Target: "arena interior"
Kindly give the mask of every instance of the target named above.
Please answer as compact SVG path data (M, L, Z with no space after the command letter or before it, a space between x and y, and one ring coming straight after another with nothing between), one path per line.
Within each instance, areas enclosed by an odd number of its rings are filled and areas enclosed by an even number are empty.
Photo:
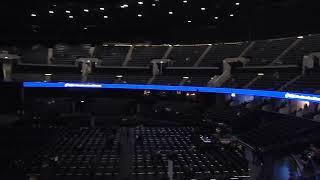
M315 180L320 179L320 43L319 2L296 0L258 0L254 1L234 0L89 0L39 0L22 2L4 1L0 29L0 123L1 179L16 180Z

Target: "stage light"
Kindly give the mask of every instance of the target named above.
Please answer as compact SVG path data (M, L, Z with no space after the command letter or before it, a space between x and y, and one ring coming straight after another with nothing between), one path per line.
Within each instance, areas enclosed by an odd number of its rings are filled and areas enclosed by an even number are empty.
M264 73L258 73L258 76L264 76Z
M233 17L234 15L235 14L230 14L230 17Z
M54 11L50 10L49 13L50 14L54 14Z
M303 39L305 37L303 36L298 36L297 38L299 39Z
M184 77L182 78L184 79L188 79L190 78L186 76Z
M183 3L187 3L189 1L185 0L183 2Z
M143 5L143 2L141 1L138 2L139 5Z
M241 4L238 2L236 3L234 4L238 6Z
M89 10L87 9L82 10L85 12L89 12Z
M8 59L7 55L6 57L5 55L4 59Z
M205 11L207 9L205 8L201 8L202 11Z
M167 12L171 15L174 13L171 11Z
M109 17L105 15L104 14L103 18L106 19Z
M64 11L68 14L70 14L72 12L68 10Z
M138 14L138 17L142 17L142 14Z
M82 29L86 30L89 28L85 27ZM90 61L89 60L89 62L90 62Z
M69 16L70 19L73 19L73 16Z
M231 97L236 97L236 95L237 94L233 93L232 92Z
M190 23L193 21L189 20L186 22Z
M116 77L118 78L122 78L124 76L122 75L117 75Z
M219 19L219 17L215 16L217 17L214 17L215 20Z
M32 17L36 17L36 14L32 13L31 15Z
M102 7L98 9L102 10L100 11L104 11L106 9Z
M152 3L152 6L155 7L157 5L154 3Z
M46 76L52 76L52 74L51 73L47 73L47 74L44 75Z

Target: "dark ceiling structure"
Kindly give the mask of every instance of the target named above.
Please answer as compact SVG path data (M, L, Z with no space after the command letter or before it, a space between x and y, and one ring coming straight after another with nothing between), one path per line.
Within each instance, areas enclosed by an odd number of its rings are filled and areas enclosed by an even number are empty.
M51 0L17 2L8 3L4 11L5 15L2 24L0 41L6 42L43 41L98 42L112 41L121 42L142 42L146 41L166 43L171 42L199 43L229 41L238 41L293 36L320 32L319 20L320 14L315 7L319 7L319 3L300 0L93 0L89 1L79 0L75 1Z

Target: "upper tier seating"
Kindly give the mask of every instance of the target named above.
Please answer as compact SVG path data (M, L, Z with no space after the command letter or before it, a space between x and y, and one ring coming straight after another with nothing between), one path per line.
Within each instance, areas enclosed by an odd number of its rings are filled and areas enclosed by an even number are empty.
M186 79L186 82L182 85L189 86L207 86L209 81L210 81L211 77L203 75L191 75L187 81Z
M27 47L22 49L22 53L21 62L24 63L41 64L47 64L48 62L48 48L44 46L40 45L35 45L31 47Z
M242 42L238 43L230 43L216 44L212 45L212 48L200 63L199 66L202 67L213 67L220 66L225 58L230 58L239 57L240 55L249 44L248 42Z
M62 44L58 44L53 47L53 57L52 62L53 64L57 64L74 65L78 57L90 57L89 51L90 51L91 46L90 44L72 45Z
M134 46L134 47L131 58L127 65L128 66L149 66L151 61L154 59L162 59L166 52L168 48L168 46L155 46L151 45L153 46Z
M299 74L292 72L285 72L279 71L281 72L274 72L264 73L264 76L260 76L260 78L252 84L249 88L252 89L258 89L273 90L277 90L287 83L288 82L297 76Z
M232 73L232 75L227 82L225 82L223 86L227 87L240 88L241 88L246 85L252 80L256 77L257 77L257 73L245 72L234 72L236 73Z
M98 58L102 60L101 64L103 66L122 66L123 63L129 50L130 46L97 46L95 49L94 54L93 56Z
M278 63L279 64L302 64L303 57L304 55L308 55L311 53L316 52L320 52L320 35L312 35L308 36L304 36L304 38L297 44L282 58L280 60Z
M245 55L245 56L250 58L250 62L246 65L248 66L253 65L267 65L274 61L279 55L293 43L296 39L297 38L287 38L283 39L265 40L260 41L256 41L255 43Z
M171 76L165 75L158 75L160 76L156 76L154 80L153 80L151 84L169 85L179 85L179 84L182 80L182 76L178 76L170 75Z
M285 89L290 90L291 90L303 92L312 92L312 93L317 91L320 90L320 82L319 80L320 76L320 72L316 71L311 71L311 72L304 75L299 79L294 82L294 83L290 85Z
M174 46L171 52L168 57L168 59L170 59L174 62L173 65L173 66L178 67L192 67L208 46L209 45L186 45L180 46L176 45L178 46Z

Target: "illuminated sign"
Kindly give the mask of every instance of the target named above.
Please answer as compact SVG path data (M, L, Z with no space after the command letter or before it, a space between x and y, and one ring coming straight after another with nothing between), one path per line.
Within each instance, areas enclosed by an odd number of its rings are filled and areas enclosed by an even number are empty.
M287 92L274 91L256 90L245 89L223 88L206 87L186 86L178 86L156 85L148 85L126 84L100 84L72 83L68 83L60 82L56 83L42 82L24 82L22 87L47 88L91 88L112 89L116 89L139 90L151 90L170 91L183 92L214 93L218 93L236 95L240 95L255 96L275 98L285 99L289 99L302 100L307 101L320 102L320 95L312 94L307 94Z

